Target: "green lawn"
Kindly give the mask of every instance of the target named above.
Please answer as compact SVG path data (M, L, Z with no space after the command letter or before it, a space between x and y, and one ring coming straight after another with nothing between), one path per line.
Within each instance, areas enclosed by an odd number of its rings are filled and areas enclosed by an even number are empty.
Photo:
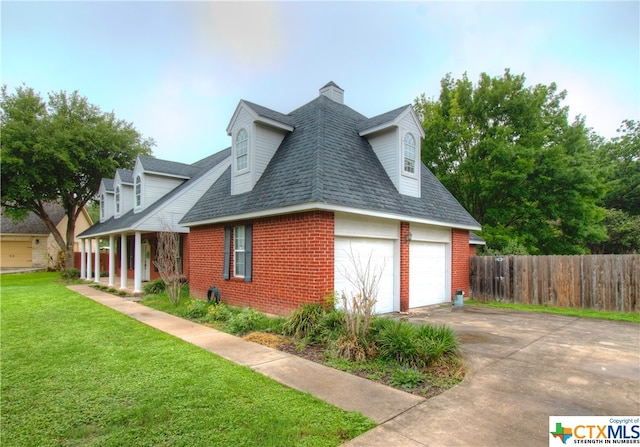
M497 302L487 302L469 299L464 303L475 305L498 308L510 309L522 311L526 311L548 313L567 316L572 316L584 318L590 318L629 322L640 323L640 313L624 312L609 312L590 309L567 308L553 307L548 306Z
M376 424L361 415L340 410L313 397L285 387L247 368L233 364L206 351L151 328L68 290L52 273L1 275L1 396L0 445L7 446L145 446L336 446L372 428Z

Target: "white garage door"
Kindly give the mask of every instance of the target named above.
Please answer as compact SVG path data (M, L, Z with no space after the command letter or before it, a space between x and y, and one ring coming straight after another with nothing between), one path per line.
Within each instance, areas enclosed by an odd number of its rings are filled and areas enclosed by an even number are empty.
M364 269L371 258L371 272L381 272L375 313L385 313L394 311L394 241L382 239L335 237L335 288L339 297L344 291L348 297L356 289L348 280L348 275L355 276L354 260Z
M439 243L419 242L415 241L410 243L410 270L409 307L411 308L447 302L451 300L446 292L447 279L446 276L446 244Z

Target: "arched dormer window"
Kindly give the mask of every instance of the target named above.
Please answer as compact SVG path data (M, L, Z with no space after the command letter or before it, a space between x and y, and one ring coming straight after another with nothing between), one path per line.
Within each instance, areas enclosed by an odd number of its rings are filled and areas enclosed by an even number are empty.
M105 213L105 206L106 198L104 194L102 194L100 198L100 215L101 219L104 219L106 214Z
M403 151L404 155L403 172L410 174L415 174L416 158L416 143L415 139L411 133L407 133L404 138L403 143Z
M140 207L141 205L141 176L137 174L135 181L135 201L136 207Z
M115 211L116 215L119 215L120 211L120 187L118 186L116 186L115 191Z
M245 129L241 129L237 134L236 139L235 155L236 167L236 171L242 171L248 169L248 147L249 143L248 134Z

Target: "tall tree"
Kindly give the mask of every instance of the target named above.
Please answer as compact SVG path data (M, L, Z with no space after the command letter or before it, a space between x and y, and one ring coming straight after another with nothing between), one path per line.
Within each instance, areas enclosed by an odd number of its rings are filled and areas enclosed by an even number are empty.
M524 247L529 253L538 254L582 253L588 251L588 244L602 240L605 235L598 223L603 218L603 210L596 205L603 192L601 175L594 157L588 130L580 117L570 125L567 107L561 106L567 92L558 92L556 84L527 86L525 75L514 75L507 69L501 77L491 77L484 72L475 86L465 74L457 80L448 75L441 80L441 92L438 100L430 100L423 95L415 100L414 106L423 123L426 134L422 144L422 160L483 226L483 235L490 247L498 250L515 243Z
M608 208L622 210L631 215L640 215L640 122L632 120L625 120L617 131L619 135L602 145L598 151L599 158L602 165L608 167L607 176L607 193L604 198L604 205Z
M7 215L17 220L23 219L31 211L41 218L54 237L65 257L66 267L73 266L73 250L76 221L84 206L97 193L102 177L113 177L116 168L132 168L138 154L150 154L154 142L150 139L144 139L131 123L117 119L113 113L104 113L76 91L68 95L65 91L49 93L47 103L33 89L23 85L17 88L14 93L8 93L6 84L2 89L0 103L2 113L0 121L1 203ZM44 204L58 201L64 208L68 221L65 239L47 213Z

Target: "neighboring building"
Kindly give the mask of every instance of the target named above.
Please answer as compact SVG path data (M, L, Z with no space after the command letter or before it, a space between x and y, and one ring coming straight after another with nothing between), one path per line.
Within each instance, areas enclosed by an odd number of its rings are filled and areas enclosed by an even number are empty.
M62 251L43 221L32 212L22 221L16 222L2 214L1 220L0 241L1 261L0 268L36 268L51 269L58 268L63 258ZM48 204L44 206L61 235L66 241L66 231L68 219L62 206L58 204ZM76 222L76 236L90 227L93 222L84 208ZM77 240L74 244L74 251L79 251L79 244Z
M480 246L486 246L486 242L484 239L473 232L470 232L469 235L469 256L476 256L477 254L477 247Z
M320 96L287 115L243 100L238 105L227 128L233 146L191 166L140 156L133 171L119 171L113 180L104 180L100 189L102 221L80 236L98 246L98 239L110 239L110 281L123 270L134 279L134 289L140 290L142 281L153 278L154 241L163 221L182 235L182 260L192 295L204 298L211 287L218 287L223 302L239 306L251 306L270 313L286 314L303 303L324 301L333 292L353 294L349 279L356 265L371 264L371 271L381 272L376 312L383 313L450 301L456 290L468 292L469 276L470 231L481 227L420 161L420 145L425 131L410 104L369 119L343 104L344 91L331 81L320 90ZM92 277L89 252L82 276Z

